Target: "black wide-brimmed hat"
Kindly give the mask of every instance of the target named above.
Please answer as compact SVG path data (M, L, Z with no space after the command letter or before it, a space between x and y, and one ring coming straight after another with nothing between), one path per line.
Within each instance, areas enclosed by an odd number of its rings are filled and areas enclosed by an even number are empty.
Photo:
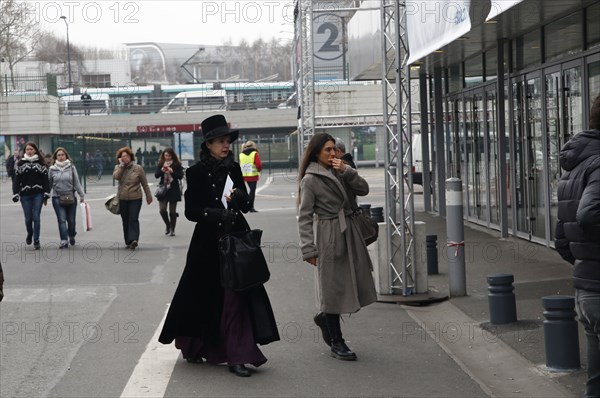
M207 118L201 122L201 125L204 142L220 137L225 136L230 136L232 142L238 138L239 134L239 130L234 130L230 129L228 123L223 115L218 114Z

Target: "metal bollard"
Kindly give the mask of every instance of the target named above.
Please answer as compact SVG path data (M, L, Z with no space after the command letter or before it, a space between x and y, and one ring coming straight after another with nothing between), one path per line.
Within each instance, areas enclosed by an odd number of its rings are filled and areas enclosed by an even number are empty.
M462 197L462 181L457 178L450 178L446 180L446 208L447 242L448 268L450 297L466 296L466 276L465 265L463 208Z
M380 223L380 222L384 222L383 212L383 208L381 207L371 207L370 212L371 217L377 222Z
M487 276L488 288L488 298L490 319L490 323L496 325L517 322L516 307L516 303L513 284L514 280L514 276L511 274L496 274Z
M426 247L427 267L427 271L428 275L436 275L439 273L438 268L438 263L437 240L437 235L426 235Z
M565 296L556 295L543 297L542 302L545 310L543 313L546 319L544 322L544 333L546 360L546 366L552 370L560 371L580 369L580 365L578 325L575 319L576 314L575 309L575 299L571 296Z

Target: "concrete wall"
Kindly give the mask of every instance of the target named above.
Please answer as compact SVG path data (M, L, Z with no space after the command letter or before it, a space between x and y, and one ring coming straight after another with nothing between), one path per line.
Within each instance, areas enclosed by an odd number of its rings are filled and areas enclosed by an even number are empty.
M30 97L22 96L11 96L7 97L1 97L0 104L0 135L15 135L24 134L45 135L60 134L61 129L59 118L58 99L55 97L50 97L46 96L42 97L34 96Z

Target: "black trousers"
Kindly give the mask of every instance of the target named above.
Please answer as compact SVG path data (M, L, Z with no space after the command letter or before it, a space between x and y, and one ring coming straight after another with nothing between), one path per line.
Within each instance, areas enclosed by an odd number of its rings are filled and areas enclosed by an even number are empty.
M249 189L249 201L252 209L253 207L254 209L255 193L256 193L257 181L250 181L252 182L247 182Z

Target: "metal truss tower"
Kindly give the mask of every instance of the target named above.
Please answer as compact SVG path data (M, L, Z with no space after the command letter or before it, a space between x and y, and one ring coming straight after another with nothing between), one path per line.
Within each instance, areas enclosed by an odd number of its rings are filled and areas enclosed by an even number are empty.
M412 173L412 143L410 97L410 66L406 63L409 56L406 25L406 9L404 0L381 0L382 54L383 116L386 137L385 164L386 205L385 210L387 229L387 256L389 264L390 294L409 295L413 293L415 276L414 203ZM398 265L395 259L401 259L402 263Z
M300 163L305 147L315 133L315 105L314 82L313 32L313 0L298 0L299 23L300 57L300 66L298 87L300 112L298 135L298 160Z
M301 57L298 86L300 110L298 136L298 148L299 162L302 157L305 146L314 134L317 119L321 128L383 124L385 128L385 179L386 191L385 204L387 231L387 258L389 266L389 294L411 295L414 289L414 266L415 262L414 231L414 203L412 173L412 137L410 119L410 69L406 62L408 58L408 45L406 33L406 11L404 0L381 0L382 44L382 61L383 115L324 115L317 118L315 114L315 99L313 42L314 0L297 0L299 24L298 23Z

